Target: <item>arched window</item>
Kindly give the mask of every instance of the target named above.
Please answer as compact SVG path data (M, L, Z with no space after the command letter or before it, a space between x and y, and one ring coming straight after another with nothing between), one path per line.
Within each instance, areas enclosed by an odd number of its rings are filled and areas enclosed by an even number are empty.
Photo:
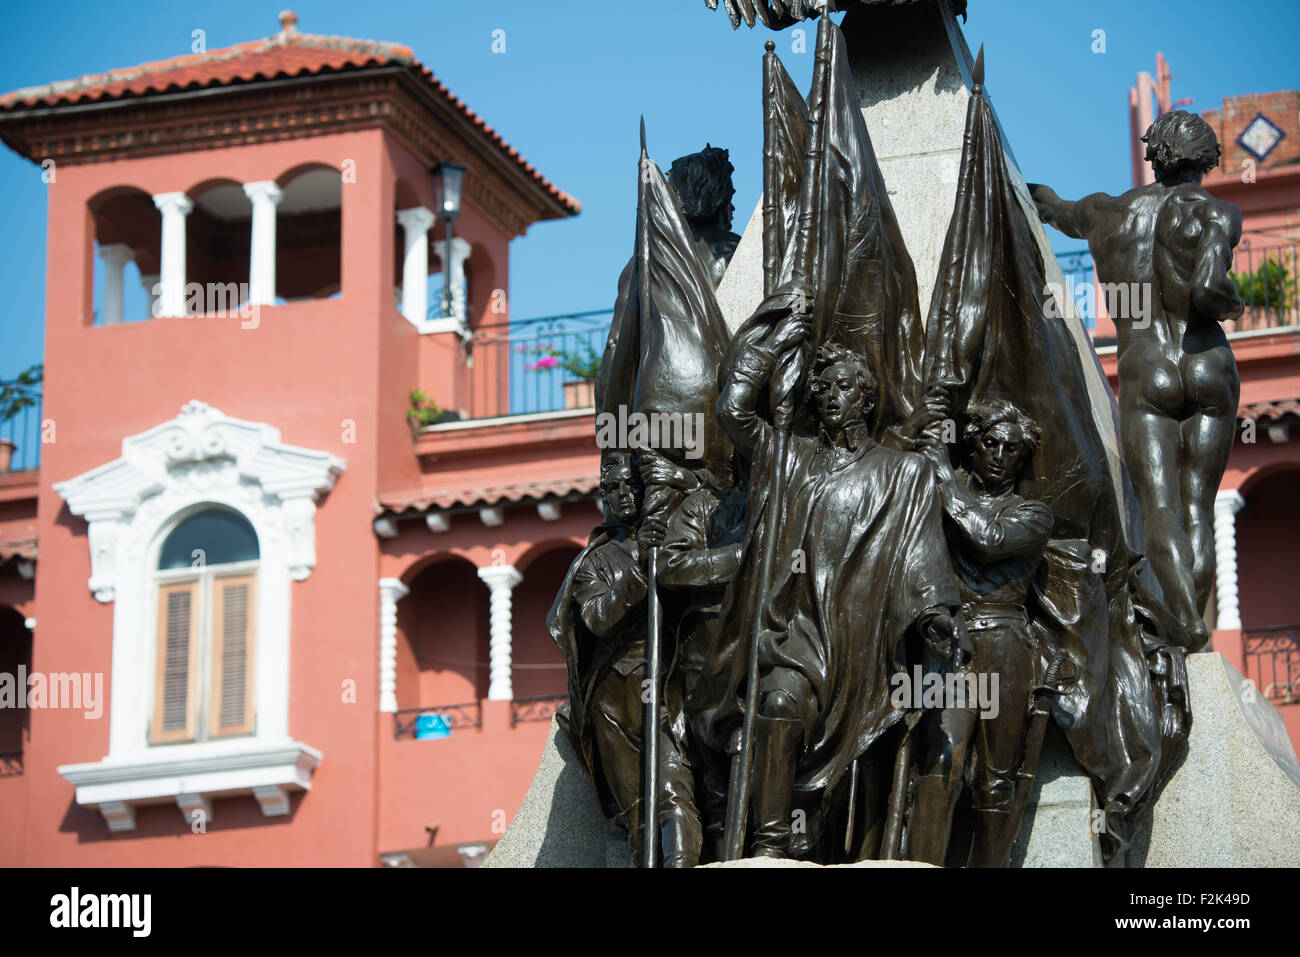
M259 551L256 532L244 517L229 509L212 507L186 518L175 527L162 544L155 574L157 600L154 711L151 726L151 744L203 741L255 732L253 679L255 603Z

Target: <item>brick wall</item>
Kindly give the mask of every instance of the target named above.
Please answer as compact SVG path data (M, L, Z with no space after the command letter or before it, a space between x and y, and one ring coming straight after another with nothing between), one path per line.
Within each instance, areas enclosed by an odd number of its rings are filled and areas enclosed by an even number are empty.
M1300 162L1300 90L1287 90L1224 98L1221 109L1206 110L1201 115L1214 129L1223 150L1221 169L1226 172L1240 171L1244 159L1255 160L1261 169ZM1284 132L1284 136L1263 161L1259 161L1236 141L1256 115L1261 113Z

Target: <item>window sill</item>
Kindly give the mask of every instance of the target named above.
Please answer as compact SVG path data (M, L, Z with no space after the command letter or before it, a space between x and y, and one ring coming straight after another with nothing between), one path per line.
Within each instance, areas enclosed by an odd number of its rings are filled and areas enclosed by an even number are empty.
M61 766L56 770L76 788L76 803L100 809L112 833L135 829L135 807L175 802L188 823L193 821L194 812L201 812L203 821L211 823L213 799L253 794L266 817L288 815L290 792L309 790L312 773L323 757L319 751L303 743L285 740L272 742L244 739L158 747L120 758L107 757L98 762Z

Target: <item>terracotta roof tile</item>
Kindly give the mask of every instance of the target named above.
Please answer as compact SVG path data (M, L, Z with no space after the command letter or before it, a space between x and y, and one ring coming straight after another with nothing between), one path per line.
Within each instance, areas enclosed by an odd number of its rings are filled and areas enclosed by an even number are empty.
M506 141L416 59L410 47L394 43L343 37L298 33L293 16L288 28L271 37L196 54L191 54L18 90L0 96L0 111L90 103L263 80L314 75L393 64L409 66L483 132L537 184L576 215L581 209L581 202L551 184Z
M412 510L421 512L433 509L448 509L468 507L488 507L503 503L516 503L528 500L538 501L551 496L560 497L591 494L599 487L599 476L585 476L539 482L465 488L432 489L426 488L398 490L379 493L378 502L381 510L396 513Z
M1279 420L1287 416L1300 416L1300 398L1288 399L1239 405L1237 415L1239 419L1250 419L1262 423Z
M11 559L22 560L33 560L37 558L37 540L34 533L29 537L18 537L0 540L0 563Z

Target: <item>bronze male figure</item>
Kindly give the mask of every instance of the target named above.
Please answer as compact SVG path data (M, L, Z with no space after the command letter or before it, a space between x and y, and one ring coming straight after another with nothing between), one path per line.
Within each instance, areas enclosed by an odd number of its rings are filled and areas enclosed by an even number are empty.
M602 457L600 486L607 520L594 530L589 544L573 563L548 618L548 628L567 659L570 688L567 728L593 781L607 817L628 836L634 861L639 867L642 845L638 828L648 826L659 830L664 866L691 866L696 862L702 838L692 796L693 783L672 738L660 728L658 822L643 822L641 786L645 725L643 697L647 646L645 534L638 536L642 488L630 453L612 450Z
M1188 636L1189 651L1201 650L1210 638L1202 617L1214 578L1213 502L1232 446L1240 388L1236 362L1220 323L1240 316L1244 307L1229 273L1233 249L1241 237L1241 212L1236 206L1217 200L1200 185L1203 175L1218 164L1220 148L1212 128L1193 113L1174 111L1160 116L1143 137L1157 181L1117 196L1095 193L1075 202L1062 201L1048 186L1030 187L1041 218L1072 237L1088 239L1101 284L1125 284L1131 305L1140 296L1148 305L1136 315L1113 315L1118 335L1118 372L1122 446L1144 518L1146 552L1168 607Z
M968 407L964 437L969 447L969 471L953 469L948 448L931 428L922 436L923 447L936 466L953 561L961 589L963 619L973 650L972 672L977 676L997 677L996 713L976 718L974 710L965 710L975 758L972 783L975 824L969 866L998 867L1005 865L1019 828L1020 816L1013 811L1019 771L1022 767L1030 699L1041 655L1027 616L1026 601L1054 524L1053 513L1043 504L1018 495L1015 485L1041 439L1038 424L1005 399ZM950 781L941 779L931 786L923 775L916 786L948 787L949 814L957 796Z

